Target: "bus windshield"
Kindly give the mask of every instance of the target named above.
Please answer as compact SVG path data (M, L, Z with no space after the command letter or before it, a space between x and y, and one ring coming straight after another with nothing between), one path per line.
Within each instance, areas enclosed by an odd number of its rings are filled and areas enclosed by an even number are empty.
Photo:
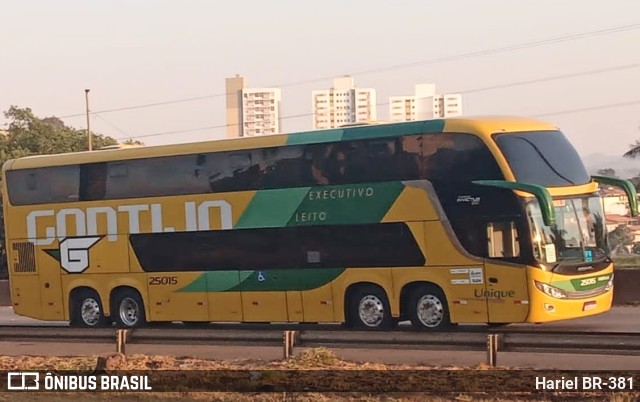
M543 221L540 207L537 201L532 201L527 204L527 216L530 224L535 257L539 261L545 263L553 263L555 268L562 264L576 264L602 261L607 258L602 205L598 196L588 196L584 197L553 200L556 217L556 224L552 226L546 226Z

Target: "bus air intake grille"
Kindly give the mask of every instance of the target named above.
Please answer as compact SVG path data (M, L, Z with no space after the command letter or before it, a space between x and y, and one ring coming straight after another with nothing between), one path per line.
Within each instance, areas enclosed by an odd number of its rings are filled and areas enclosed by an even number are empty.
M14 272L18 272L22 273L27 272L36 272L35 256L34 247L33 243L29 242L20 242L16 243L13 243L12 247L15 252L17 252L17 262L14 256Z

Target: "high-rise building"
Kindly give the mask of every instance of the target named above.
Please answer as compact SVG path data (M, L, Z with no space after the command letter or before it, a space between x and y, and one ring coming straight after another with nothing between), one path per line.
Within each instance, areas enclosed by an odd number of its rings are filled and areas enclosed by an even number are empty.
M237 75L235 77L226 79L226 93L227 137L232 138L276 134L281 132L281 120L280 116L281 92L279 88L246 88L244 78Z
M254 136L275 134L280 133L281 126L280 117L281 91L276 88L248 88L242 90L242 129L241 136Z
M459 94L436 94L435 84L419 84L415 86L415 96L395 96L389 98L389 121L394 122L409 121L449 117L462 115L462 96Z
M339 127L347 124L354 123L373 121L377 120L376 97L376 93L374 89L366 88L356 88L353 77L348 76L338 78L334 79L334 84L332 88L325 90L316 90L312 92L313 112L313 129L323 129Z
M231 78L226 78L226 114L227 138L233 138L240 137L242 132L242 91L245 86L245 82L244 78L236 74L236 76Z

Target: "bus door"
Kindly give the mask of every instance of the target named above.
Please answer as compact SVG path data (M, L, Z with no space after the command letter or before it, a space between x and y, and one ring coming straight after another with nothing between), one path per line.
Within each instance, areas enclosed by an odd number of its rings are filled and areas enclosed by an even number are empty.
M486 223L487 253L488 258L485 259L485 296L487 303L489 323L516 323L525 321L529 311L526 265L516 263L520 256L520 241L515 220L502 220L490 221Z

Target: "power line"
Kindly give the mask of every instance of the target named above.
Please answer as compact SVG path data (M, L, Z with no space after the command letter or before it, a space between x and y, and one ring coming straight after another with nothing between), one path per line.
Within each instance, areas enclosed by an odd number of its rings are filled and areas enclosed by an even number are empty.
M640 67L640 63L635 63L631 64L582 72L561 75L544 78L523 81L486 87L463 91L454 91L454 93L461 93L466 94L480 92L497 89L507 88L511 87L531 84L578 77L602 73L636 68Z
M183 133L205 130L219 129L229 127L238 126L241 124L237 123L238 124L228 124L209 126L191 129L178 130L142 135L129 137L132 138L145 138L164 135ZM291 119L294 118L307 117L314 114L312 113L305 113L303 114L293 115L282 117L281 116L281 120ZM119 141L127 139L129 138L114 138Z
M557 115L577 113L582 112L596 110L606 109L619 107L630 106L640 104L640 100L618 103L609 104L597 106L587 107L575 109L547 113L535 115L532 117L543 117Z
M589 75L607 72L635 68L640 67L640 63L634 63L625 65L588 71L542 78L497 85L489 87L479 88L463 91L456 91L459 93L465 94L482 92L491 90L543 82ZM191 129L177 130L130 137L133 138L144 138L165 135L191 132L205 130L219 129L228 127L239 126L240 122L235 124L229 124L209 126ZM280 117L281 120L314 116L313 112L307 113ZM557 112L557 113L538 115L533 117L537 117L556 114L564 114L570 112ZM379 102L375 106L387 106L390 102ZM117 138L117 140L122 140L125 138Z
M551 38L495 48L449 56L424 60L415 62L384 67L354 72L348 75L366 75L380 72L441 63L469 58L513 51L570 41L633 30L640 28L640 24L630 24L614 27L568 35L559 36ZM218 93L216 94L143 104L97 111L91 113L107 113L145 108L165 105L189 102L213 98L226 96L228 93ZM335 78L335 75L325 77L285 83L277 85L270 85L270 87L288 87L329 80ZM58 117L62 119L81 116L85 116L85 112Z
M118 127L103 117L99 114L95 114L94 116L100 119L104 122L126 136L128 136L128 134Z
M606 109L640 104L640 100L627 102L610 104L576 109L534 115L531 117L542 117L556 115L568 114L594 110ZM130 137L131 138L144 138L164 135L182 133L206 130L218 129L240 125L238 124L226 124L224 125L209 126L191 129L179 130L157 133L143 135ZM287 119L312 116L313 113L302 114L283 117L281 119ZM389 102L376 104L376 106L388 105ZM119 141L129 139L127 138L114 138Z

